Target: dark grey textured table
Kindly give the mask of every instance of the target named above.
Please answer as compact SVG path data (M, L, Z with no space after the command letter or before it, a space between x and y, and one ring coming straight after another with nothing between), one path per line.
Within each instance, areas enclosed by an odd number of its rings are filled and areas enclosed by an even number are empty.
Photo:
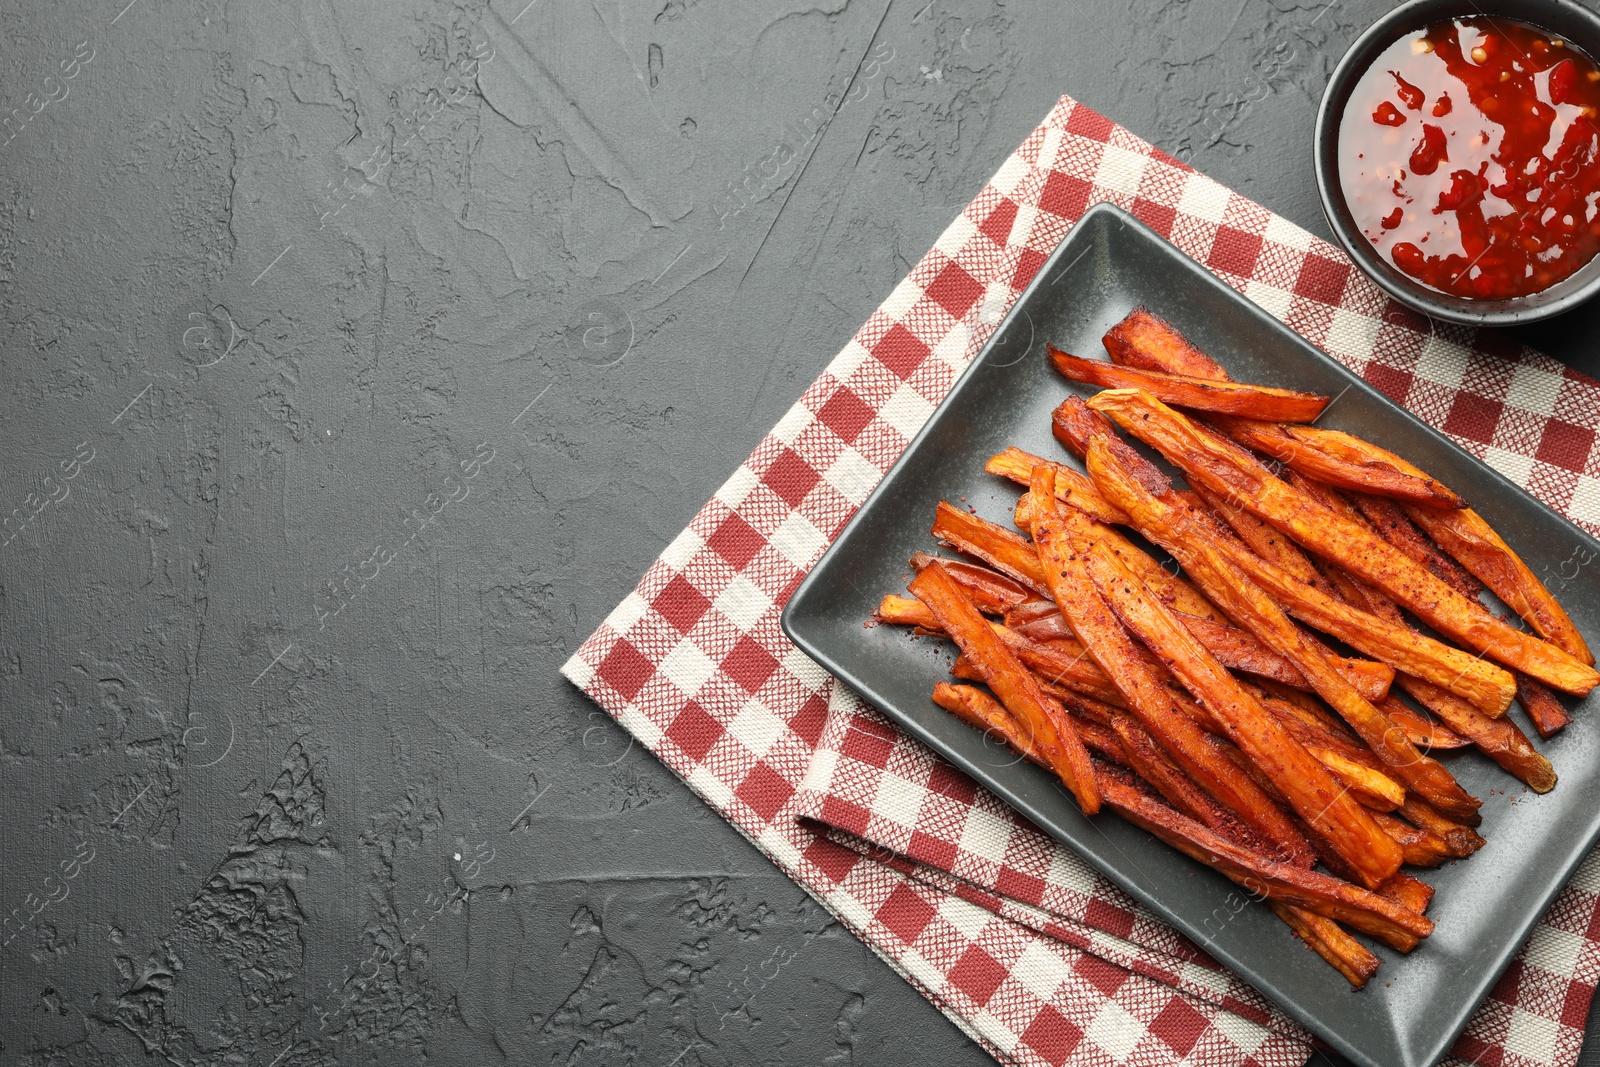
M1055 101L1068 92L1288 217L1323 232L1309 165L1310 119L1329 67L1382 2L1050 4L511 0L481 3L71 1L51 9L14 2L1 15L0 286L5 377L0 541L0 893L0 1064L530 1064L982 1064L989 1058L829 918L555 671ZM1598 366L1582 313L1528 335L1586 371ZM792 161L773 152L786 137L805 142Z

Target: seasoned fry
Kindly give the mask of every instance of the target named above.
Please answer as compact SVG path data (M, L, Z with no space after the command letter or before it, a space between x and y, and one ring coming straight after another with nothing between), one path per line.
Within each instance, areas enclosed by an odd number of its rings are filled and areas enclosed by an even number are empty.
M1443 510L1409 506L1405 513L1445 551L1482 582L1544 638L1584 664L1593 665L1594 657L1564 609L1528 566L1473 509ZM1334 455L1369 458L1390 464L1413 476L1427 477L1426 473L1398 456L1352 435L1313 428L1290 428L1291 435ZM1570 691L1560 684L1529 669L1528 673L1558 689Z
M1228 736L1285 797L1300 817L1321 833L1367 884L1375 886L1400 866L1402 849L1376 826L1360 805L1331 777L1326 769L1241 687L1203 647L1103 549L1095 545L1084 555L1095 586L1125 625L1162 659L1190 692L1223 725Z
M1216 870L1255 893L1301 907L1349 926L1405 953L1433 931L1433 923L1424 916L1378 894L1321 873L1270 860L1245 850L1111 774L1101 773L1100 784L1108 808L1192 858Z
M1171 694L1146 664L1092 583L1079 545L1098 549L1124 575L1129 573L1102 547L1079 532L1075 538L1069 528L1073 517L1080 527L1088 520L1058 511L1035 522L1039 556L1054 598L1093 658L1121 692L1130 710L1160 746L1197 784L1270 843L1286 862L1312 863L1310 846L1273 802L1228 760L1211 749L1197 723L1175 707ZM1046 468L1037 468L1036 477L1051 477Z
M1277 422L1298 423L1314 421L1328 404L1329 397L1292 390L1212 380L1197 377L1123 367L1116 364L1077 357L1047 345L1050 359L1056 370L1071 381L1107 388L1139 388L1172 405L1197 410Z
M1214 513L1219 516L1243 543L1264 560L1278 567L1290 576L1331 596L1337 595L1333 587L1293 540L1252 513L1204 487L1194 490Z
M1220 381L1233 380L1222 367L1191 344L1171 325L1143 307L1138 307L1103 336L1103 343L1114 364Z
M1056 491L1060 499L1102 522L1110 524L1126 524L1126 516L1104 499L1085 475L1064 464L1057 464L1033 455L1015 447L1011 447L991 457L985 465L985 472L1004 477L1023 486L1028 485L1032 469L1041 465L1049 465L1057 474Z
M932 696L935 703L982 732L1000 738L1026 758L1048 769L1050 765L1028 734L1018 726L1016 720L989 694L973 686L955 685L941 681L935 685Z
M1358 991L1376 974L1381 962L1373 953L1332 920L1313 912L1274 900L1267 900L1269 906L1303 942L1332 966Z
M1388 812L1395 810L1404 800L1407 791L1390 777L1355 760L1347 758L1336 751L1307 744L1306 749L1339 781L1349 788L1351 795L1364 807L1372 811Z
M940 563L934 562L918 573L909 586L911 593L928 606L943 628L978 669L1003 705L1023 726L1037 751L1073 794L1086 816L1098 812L1101 802L1088 755L1076 733L1058 733L1054 719L1065 714L1042 690Z
M1518 675L1518 699L1542 737L1548 739L1571 722L1571 717L1559 699L1549 689L1525 675Z
M1375 891L1394 900L1419 914L1425 912L1435 892L1434 887L1403 871L1399 871Z
M1397 674L1397 684L1409 695L1505 770L1539 793L1549 792L1556 784L1557 776L1549 760L1535 749L1526 736L1509 718L1490 718L1459 697L1429 682L1403 674Z
M1327 649L1293 623L1254 581L1220 552L1192 533L1195 524L1187 515L1175 514L1171 550L1209 598L1269 647L1295 664L1316 690L1378 756L1388 773L1447 813L1464 818L1475 814L1481 802L1467 794L1444 766L1419 752L1406 735L1333 668ZM1160 506L1112 456L1104 441L1092 442L1087 460L1092 477L1112 499L1122 502L1143 495L1137 508L1125 504L1131 515Z
M936 519L931 531L934 536L962 552L980 559L994 569L1015 580L1039 596L1049 598L1032 544L1018 535L941 500L936 509Z
M1134 390L1116 390L1099 393L1091 402L1093 409L1110 413L1125 429L1149 443L1192 478L1245 507L1296 539L1300 544L1372 583L1440 632L1483 654L1563 691L1583 695L1600 683L1600 673L1557 647L1514 628L1492 616L1368 530L1337 515L1275 477L1245 451L1203 431L1184 416L1154 398Z

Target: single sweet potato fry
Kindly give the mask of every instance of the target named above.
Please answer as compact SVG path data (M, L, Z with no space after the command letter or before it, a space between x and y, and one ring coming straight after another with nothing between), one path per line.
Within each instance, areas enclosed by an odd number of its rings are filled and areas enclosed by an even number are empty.
M1341 517L1277 478L1245 451L1206 431L1150 395L1134 390L1110 390L1093 397L1091 407L1110 414L1123 427L1158 450L1187 475L1278 527L1305 547L1376 586L1435 629L1474 650L1562 691L1585 695L1600 682L1600 672L1561 649L1498 620L1367 529Z
M1433 886L1403 871L1399 871L1376 890L1380 894L1394 900L1417 913L1425 913L1435 891Z
M1571 723L1571 716L1559 699L1546 686L1520 673L1517 677L1518 683L1518 699L1542 737L1547 739Z
M1101 798L1095 782L1089 756L1076 733L1060 734L1053 719L1066 713L1048 697L1007 645L997 635L972 602L937 561L919 572L909 585L911 593L928 606L943 628L984 676L984 680L1014 718L1025 728L1034 746L1075 797L1086 816L1099 810Z
M1299 815L1322 834L1369 885L1376 885L1399 867L1402 849L1376 826L1364 810L1312 755L1286 731L1199 643L1104 550L1094 545L1085 555L1093 583L1124 624L1149 646L1200 702L1222 723L1228 735L1283 795Z
M1268 900L1268 904L1302 941L1332 966L1358 991L1378 972L1381 960L1334 921L1310 911L1275 900Z
M1508 717L1490 718L1461 698L1429 682L1403 674L1397 674L1396 682L1402 690L1508 772L1539 793L1549 792L1557 783L1557 776L1549 760L1535 749L1525 734Z
M1399 810L1400 814L1415 825L1441 837L1454 858L1464 858L1482 847L1487 842L1472 828L1448 819L1421 798L1409 794Z
M1102 772L1099 781L1107 806L1131 822L1199 862L1208 865L1254 893L1303 908L1345 924L1405 953L1433 930L1432 921L1390 899L1328 875L1276 862L1243 849L1112 774Z
M1329 397L1274 387L1227 382L1120 366L1114 363L1084 359L1047 345L1049 357L1056 370L1071 381L1103 388L1138 388L1170 404L1194 410L1239 416L1276 422L1303 423L1314 421L1326 407Z
M1395 810L1405 799L1406 789L1386 774L1333 750L1307 744L1306 749L1339 781L1349 788L1351 795L1364 807L1370 811L1387 812Z
M1056 490L1061 500L1104 523L1121 524L1126 522L1126 517L1102 497L1084 474L1064 464L1055 464L1013 446L989 458L985 466L986 472L1004 477L1018 484L1027 486L1033 467L1048 463L1057 473Z
M1080 532L1089 519L1058 512L1035 523L1040 561L1055 599L1093 658L1121 692L1129 708L1162 748L1201 788L1237 815L1289 862L1299 862L1309 866L1313 859L1309 846L1290 821L1254 783L1208 744L1199 725L1175 707L1171 693L1150 669L1091 581L1079 544L1097 549L1132 584L1133 578L1110 553ZM1047 468L1040 467L1035 476L1050 477ZM1074 519L1080 530L1075 537L1071 528Z
M1568 615L1539 578L1478 513L1469 508L1447 510L1408 505L1405 513L1432 539L1548 641L1586 665L1594 664L1594 656ZM1292 435L1334 455L1384 461L1413 476L1427 477L1426 473L1398 456L1352 435L1313 428L1290 428ZM1530 670L1536 678L1566 692L1565 687Z
M960 551L977 558L1042 597L1048 598L1048 590L1044 585L1036 554L1031 543L1019 535L962 510L942 500L936 507L936 518L931 532L936 537Z
M987 735L998 738L1030 760L1049 769L1049 764L1034 743L1033 738L1017 724L1016 720L989 694L975 687L938 682L933 690L932 699L938 705Z
M1195 347L1167 322L1141 306L1136 308L1103 336L1103 344L1114 363L1135 368L1160 371L1219 381L1231 381L1230 376L1222 367Z

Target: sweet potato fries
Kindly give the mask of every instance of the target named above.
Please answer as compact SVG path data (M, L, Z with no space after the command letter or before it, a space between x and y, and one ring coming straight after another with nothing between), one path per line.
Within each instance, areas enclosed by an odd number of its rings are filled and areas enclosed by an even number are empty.
M953 640L961 651L950 672L966 684L936 683L934 703L1054 774L1088 817L1105 807L1261 897L1294 934L1359 989L1381 964L1355 933L1405 953L1429 935L1432 888L1402 867L1433 867L1481 848L1479 805L1437 755L1472 747L1539 793L1555 787L1556 771L1507 713L1515 698L1546 739L1572 721L1560 694L1585 695L1600 682L1588 645L1554 597L1490 524L1451 489L1397 455L1348 434L1311 425L1328 407L1327 396L1240 382L1164 320L1140 307L1104 335L1110 361L1086 359L1049 347L1049 362L1068 381L1103 389L1086 400L1070 395L1052 416L1053 435L1087 470L1011 447L990 458L985 469L1024 488L1012 515L1019 532L942 502L931 533L966 559L916 553L907 595L885 595L877 619ZM1186 489L1122 437L1123 432L1151 447L1190 483ZM1479 598L1487 589L1515 613L1504 618Z

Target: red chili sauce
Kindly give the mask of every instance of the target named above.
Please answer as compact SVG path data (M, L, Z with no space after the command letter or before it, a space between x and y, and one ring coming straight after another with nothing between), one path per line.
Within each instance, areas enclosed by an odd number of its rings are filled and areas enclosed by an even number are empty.
M1496 300L1536 293L1573 274L1600 250L1600 67L1570 44L1530 25L1505 19L1476 16L1436 24L1392 44L1358 81L1341 120L1338 151L1341 186L1355 222L1383 257L1404 273L1434 289L1461 297Z

